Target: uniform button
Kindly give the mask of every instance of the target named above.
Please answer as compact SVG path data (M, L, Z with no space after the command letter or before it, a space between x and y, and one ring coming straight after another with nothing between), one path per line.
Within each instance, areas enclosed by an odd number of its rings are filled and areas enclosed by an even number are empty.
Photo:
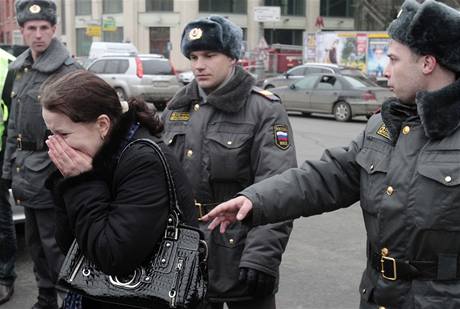
M16 93L13 91L11 93L11 97L14 97Z
M450 183L452 181L452 177L450 176L446 176L444 179L446 183Z
M17 199L16 201L16 205L17 203L19 205L21 202L21 200Z
M234 244L234 240L232 237L230 240L229 238L229 243L233 245Z
M363 289L362 290L362 294L366 294L366 292L367 292L365 288Z
M24 72L28 72L28 68L26 68L28 67L24 68Z
M16 169L16 170L19 174L20 170L20 166L17 166Z
M404 126L403 130L402 128L402 133L405 135L409 134L410 130L410 127L408 126Z
M374 166L372 163L370 166L370 171L373 171L374 170Z
M390 251L386 248L382 248L381 251L381 255L384 256L388 256L389 252Z
M377 308L382 309L387 309L383 306L380 306Z
M40 100L41 98L40 94L39 96L38 94L37 99Z
M188 156L186 157L191 157L193 155L193 151L192 150L188 150L186 154Z
M173 141L173 139L170 139L168 142L168 144L171 144Z
M395 189L391 186L388 186L386 191L387 195L391 196L393 194L394 190Z
M229 145L232 145L232 141L227 141L228 146Z
M200 105L199 104L195 104L193 108L196 113L200 108Z

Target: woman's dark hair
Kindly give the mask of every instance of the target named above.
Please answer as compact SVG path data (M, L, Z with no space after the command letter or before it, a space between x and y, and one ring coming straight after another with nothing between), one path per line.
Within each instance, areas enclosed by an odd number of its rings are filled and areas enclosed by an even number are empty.
M49 111L66 115L74 122L88 123L96 121L100 115L105 114L110 118L113 124L117 123L123 113L119 98L115 90L103 80L91 72L84 70L77 70L60 77L52 77L45 82L41 90L41 96L40 101L43 107ZM144 127L148 129L150 133L155 135L163 131L163 125L154 109L150 109L141 98L132 98L128 100L129 110L135 110L137 121Z

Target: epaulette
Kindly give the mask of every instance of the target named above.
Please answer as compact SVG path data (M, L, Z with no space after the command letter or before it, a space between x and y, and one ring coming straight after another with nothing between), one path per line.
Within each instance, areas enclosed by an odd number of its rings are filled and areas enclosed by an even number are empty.
M252 92L254 92L270 100L271 101L280 101L280 98L268 90L265 90L261 88L254 86L252 88Z

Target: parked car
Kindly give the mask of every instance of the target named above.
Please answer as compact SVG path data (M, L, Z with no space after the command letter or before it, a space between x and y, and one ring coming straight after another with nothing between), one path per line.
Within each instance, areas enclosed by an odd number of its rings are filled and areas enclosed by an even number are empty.
M186 85L192 81L195 78L193 72L191 71L184 71L186 72L179 73L178 76L179 81Z
M323 63L307 63L302 65L297 66L289 70L283 74L274 77L268 78L263 82L262 88L267 89L289 85L298 80L304 77L309 74L316 73L330 73L343 75L358 76L365 78L367 77L358 69L350 67L335 64Z
M370 117L381 105L388 98L394 96L392 92L387 88L380 87L369 79L357 76L341 75L326 73L321 74L315 73L305 77L288 86L270 89L275 95L279 96L287 111L299 111L306 115L313 113L320 113L333 114L336 120L341 121L349 121L353 116L363 115Z
M175 72L168 59L156 54L142 54L138 55L134 54L123 55L119 54L113 55L104 56L93 61L88 65L87 69L96 74L107 82L115 89L121 100L126 100L130 97L135 96L141 96L148 102L153 102L158 109L163 109L166 104L183 85L177 78Z

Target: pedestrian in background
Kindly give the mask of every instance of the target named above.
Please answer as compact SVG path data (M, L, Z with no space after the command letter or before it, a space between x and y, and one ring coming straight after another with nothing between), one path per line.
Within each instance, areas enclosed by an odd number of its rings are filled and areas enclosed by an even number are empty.
M5 149L2 178L7 187L11 184L16 204L25 207L25 237L27 246L32 258L38 289L38 300L33 309L53 309L58 307L55 285L60 268L64 257L57 245L54 237L55 229L55 218L54 207L50 192L43 186L47 176L53 172L55 168L48 156L45 141L48 134L45 124L41 115L41 107L39 101L40 93L39 88L48 77L65 74L80 67L70 56L66 49L57 39L53 38L56 30L56 4L51 0L17 0L15 4L17 20L25 43L30 48L23 53L10 65L10 69L15 71L15 78L11 95L12 100Z
M440 2L429 0L420 3L414 0L405 0L398 16L390 25L388 31L391 38L388 53L390 61L384 72L396 97L385 102L380 113L373 116L362 133L348 147L325 150L321 161L306 161L301 168L289 170L280 175L254 185L241 192L240 196L219 206L202 219L213 219L210 229L220 223L222 232L234 219L242 220L250 213L246 220L255 225L314 215L347 207L360 200L367 232L367 264L359 288L361 296L360 308L432 308L452 309L460 307L460 69L460 12ZM337 271L348 265L347 256L341 256Z
M0 181L0 305L6 302L12 297L14 290L14 282L16 278L15 267L16 252L17 248L16 240L16 236L11 207L9 200L9 193L8 186L5 186L5 182ZM0 91L1 95L0 100L0 163L3 163L5 135L5 130L8 117L8 109L11 99L10 95L13 81L13 76L12 71L8 71L8 64L10 60L12 61L16 58L7 54L0 50Z
M139 143L125 149L130 142L143 138L156 142L164 152L171 170L185 223L197 226L197 213L194 207L191 189L183 170L175 157L160 139L163 126L155 112L149 109L143 100L134 98L121 104L116 92L111 86L91 72L80 70L66 75L45 85L41 99L44 119L52 134L47 141L50 157L59 170L50 177L48 183L52 189L56 207L56 239L63 252L67 252L75 238L85 256L94 263L107 275L125 276L133 273L154 252L159 240L163 239L169 212L169 191L164 169L159 156L147 145ZM121 305L104 303L95 299L83 298L82 309L127 308ZM168 308L157 304L151 308Z
M195 79L176 94L162 115L165 123L164 140L177 156L191 182L196 205L201 217L220 202L227 200L245 187L297 165L291 129L287 115L278 98L269 92L254 87L255 79L236 64L242 53L242 30L226 18L219 16L213 16L190 22L183 31L181 45L182 53L189 59ZM209 247L208 267L209 271L208 308L223 308L223 302L230 308L266 309L275 308L275 295L277 291L279 276L279 265L292 228L292 221L261 227L249 231L245 226L238 223L232 225L228 234L224 235L208 231L205 224L200 224Z

